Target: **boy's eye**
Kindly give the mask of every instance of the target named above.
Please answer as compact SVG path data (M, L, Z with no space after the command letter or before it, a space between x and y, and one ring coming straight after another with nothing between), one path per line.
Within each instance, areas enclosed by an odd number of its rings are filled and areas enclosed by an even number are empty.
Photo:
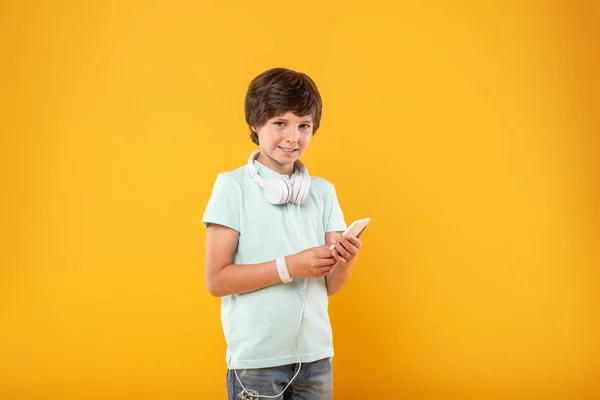
M285 126L285 122L279 121L277 121L272 123L276 125L276 126L283 127ZM308 124L301 124L300 127L302 129L308 129L312 127Z

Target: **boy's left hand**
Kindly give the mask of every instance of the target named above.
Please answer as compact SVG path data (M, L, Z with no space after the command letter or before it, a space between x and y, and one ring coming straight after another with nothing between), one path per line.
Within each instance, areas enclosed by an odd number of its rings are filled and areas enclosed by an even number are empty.
M332 254L340 266L346 266L350 265L354 262L357 255L361 246L361 242L360 238L350 235L345 237L339 233L339 236L334 237L334 243L335 248L331 250Z

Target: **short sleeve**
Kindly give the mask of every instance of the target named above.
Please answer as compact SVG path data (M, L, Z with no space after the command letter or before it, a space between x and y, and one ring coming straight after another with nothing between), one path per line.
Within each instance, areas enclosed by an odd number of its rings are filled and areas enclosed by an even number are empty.
M239 185L230 177L223 174L219 174L215 182L210 199L207 204L203 217L203 224L207 227L212 223L226 226L239 232L240 230L240 212L242 201L242 194Z
M344 216L339 203L337 196L336 191L332 186L325 209L326 211L325 232L339 232L343 231L347 228L345 223Z

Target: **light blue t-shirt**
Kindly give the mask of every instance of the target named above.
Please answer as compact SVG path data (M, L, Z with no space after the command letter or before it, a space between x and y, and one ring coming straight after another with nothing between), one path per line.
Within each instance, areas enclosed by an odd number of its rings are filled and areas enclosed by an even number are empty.
M345 231L346 226L334 186L322 178L312 177L308 198L299 208L297 204L272 205L266 200L262 188L252 179L246 166L218 175L203 217L203 222L207 228L210 223L224 225L239 232L239 241L234 257L234 264L253 264L275 260L279 256L291 255L312 247L325 245L325 233ZM261 368L296 363L298 358L294 344L294 338L302 310L304 277L296 277L290 284L278 283L250 293L222 297L221 316L223 329L227 345L226 359L229 369ZM325 277L308 279L306 306L297 339L297 344L302 362L310 362L333 356L332 332L328 312L328 299ZM280 174L254 160L260 176L266 179L278 175L293 183L299 172L295 171L291 178Z

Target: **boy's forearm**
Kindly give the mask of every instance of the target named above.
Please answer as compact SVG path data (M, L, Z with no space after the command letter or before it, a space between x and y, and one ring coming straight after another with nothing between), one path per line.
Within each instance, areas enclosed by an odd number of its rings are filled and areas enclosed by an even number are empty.
M354 265L355 261L354 261L349 264L345 266L336 265L329 276L326 277L327 292L329 296L339 292L349 279Z
M275 260L257 264L232 264L222 268L208 283L209 292L214 296L219 297L235 294L239 294L246 293L258 290L276 283L281 282L277 269Z

